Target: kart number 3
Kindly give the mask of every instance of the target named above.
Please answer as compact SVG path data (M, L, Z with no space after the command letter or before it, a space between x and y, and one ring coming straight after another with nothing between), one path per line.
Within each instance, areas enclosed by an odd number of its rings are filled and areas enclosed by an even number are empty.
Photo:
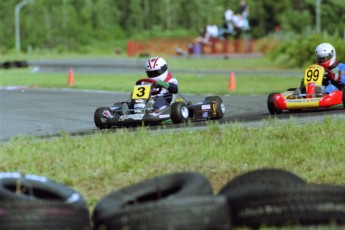
M142 85L144 86L134 86L133 92L132 95L132 99L148 99L150 95L150 90L151 86L147 85Z

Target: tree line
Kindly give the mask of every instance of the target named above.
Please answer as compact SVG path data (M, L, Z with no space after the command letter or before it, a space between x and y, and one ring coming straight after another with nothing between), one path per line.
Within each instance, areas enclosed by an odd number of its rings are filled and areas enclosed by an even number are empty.
M20 9L20 35L22 48L25 52L27 46L31 46L36 49L55 49L59 47L67 47L73 50L77 50L84 46L92 46L103 42L110 43L131 38L140 38L172 36L197 36L197 28L211 24L221 25L224 12L227 8L231 8L235 13L239 8L239 0L102 0L98 1L92 0L32 0ZM249 19L252 37L257 38L263 37L277 30L302 33L306 28L315 29L316 19L316 0L265 0L261 1L253 0L246 0L249 7ZM0 52L5 52L15 48L15 7L25 0L0 0ZM327 30L328 33L337 33L340 37L344 32L344 23L345 19L343 0L320 0L320 14L322 31Z

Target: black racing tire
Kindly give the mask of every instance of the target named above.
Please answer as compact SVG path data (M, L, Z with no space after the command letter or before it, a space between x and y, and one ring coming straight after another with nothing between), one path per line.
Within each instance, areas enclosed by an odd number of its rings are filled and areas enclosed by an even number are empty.
M33 223L27 226L34 226L31 228L24 228L27 229L33 229L36 223L39 227L35 229L60 229L58 228L64 224L58 224L58 220L64 219L66 221L74 218L78 223L83 222L83 226L87 227L90 226L89 210L86 202L80 193L69 187L51 180L45 177L31 174L22 174L18 172L0 172L0 210L5 209L6 215L0 215L0 229L22 229L10 226L17 226L21 223L16 223L15 220L23 219L20 222ZM73 221L69 225L75 227L70 229L78 229ZM55 228L49 228L53 223L57 224ZM46 224L50 224L47 228L43 228ZM23 210L31 210L28 212ZM52 219L57 218L56 221Z
M65 229L72 230L90 230L91 226L89 212L88 208L84 207L84 208L78 206L74 204L50 201L22 201L0 201L0 208L1 212L0 219L0 229L5 230L15 230L19 229L32 230L42 229L57 230Z
M279 188L275 186L254 184L245 186L244 190L237 195L237 199L232 200L230 204L232 213L233 223L234 226L244 226L254 228L258 228L261 226L296 226L305 225L309 226L328 225L345 225L345 212L344 208L345 200L345 186L307 185L302 186L294 185L286 186Z
M184 102L176 102L171 105L171 110L170 117L173 123L175 124L186 123L188 120L189 116L189 112L188 108Z
M219 194L227 197L229 207L229 211L232 215L233 223L235 225L240 225L242 220L238 218L237 214L238 212L237 207L232 205L235 201L235 204L243 195L251 192L255 193L255 187L260 187L264 186L269 187L273 189L275 188L279 189L285 187L289 187L293 185L300 186L306 186L306 182L298 176L288 171L282 169L268 168L262 169L257 169L240 175L231 180L220 189Z
M101 108L97 108L94 114L94 122L96 127L100 129L107 129L112 127L110 126L106 123L106 119L101 116L103 116L102 114L105 110L109 110L107 111L111 112L109 107L99 107Z
M44 200L49 201L53 201L67 203L72 203L82 207L87 207L86 202L80 193L69 187L51 180L45 177L36 175L28 174L24 174L17 172L0 172L0 201L40 201Z
M345 88L343 88L342 91L342 98L343 106L345 109Z
M25 68L29 66L27 62L28 61L15 61L15 66L18 68Z
M230 181L221 189L219 193L222 194L236 193L236 189L242 187L246 184L259 184L276 186L278 188L287 185L295 184L298 185L306 185L306 182L300 177L288 171L282 169L272 168L265 168L261 169L257 169L240 175L236 177Z
M96 229L106 223L115 218L121 217L123 211L135 207L140 208L144 204L167 200L194 196L213 195L213 190L211 185L207 178L201 174L193 172L183 172L179 173L174 173L156 177L140 182L110 193L104 197L97 203L92 216ZM128 216L124 212L123 217ZM131 215L136 215L135 213ZM157 210L158 214L159 210Z
M267 105L269 112L272 115L279 114L283 111L275 107L273 96L276 94L279 94L276 92L274 93L272 93L268 95L267 101Z
M8 69L16 67L15 66L15 62L11 61L7 61L3 63L3 65L4 69Z
M211 230L215 229L220 230L226 230L231 229L231 222L230 215L227 210L227 203L224 196L203 195L205 196L193 196L178 198L166 199L158 201L130 205L114 211L112 214L100 221L95 221L94 229L126 229L137 230L144 229L165 230L169 229L180 230L185 230L189 229L198 230Z
M225 107L225 106L221 97L217 96L210 96L212 97L207 97L206 96L205 101L210 102L210 105L211 103L213 113L210 119L212 120L221 119L224 117Z

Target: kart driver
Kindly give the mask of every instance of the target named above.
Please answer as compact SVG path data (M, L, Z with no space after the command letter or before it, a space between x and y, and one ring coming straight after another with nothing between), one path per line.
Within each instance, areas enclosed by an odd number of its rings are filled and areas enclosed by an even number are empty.
M321 43L316 47L315 52L317 64L323 67L325 71L325 74L323 82L324 90L320 87L315 87L315 94L321 94L322 92L326 93L330 93L336 90L341 90L342 86L345 85L345 64L337 61L335 48L331 44L327 43ZM302 81L301 88L296 89L294 95L301 94L301 90L305 92L305 88L303 84L303 79Z
M156 82L155 86L159 87L163 87L160 93L152 96L152 98L154 101L153 107L156 109L161 109L165 106L169 106L170 102L166 99L168 98L172 98L172 94L174 94L178 93L178 83L177 79L173 78L171 73L168 70L168 66L166 61L161 57L152 57L147 60L145 66L147 77L156 80Z

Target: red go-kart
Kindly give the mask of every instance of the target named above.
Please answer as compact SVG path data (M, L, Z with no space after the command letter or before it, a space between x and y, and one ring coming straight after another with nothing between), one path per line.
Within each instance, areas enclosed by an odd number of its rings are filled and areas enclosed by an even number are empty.
M324 75L324 67L317 65L312 65L306 68L303 83L305 87L306 91L305 93L296 93L296 88L291 88L286 91L282 93L272 93L268 95L267 103L268 109L270 114L278 114L285 110L288 111L293 111L309 109L329 108L338 107L340 106L345 107L345 100L343 90L338 90L328 93L317 92L316 87L321 88Z

